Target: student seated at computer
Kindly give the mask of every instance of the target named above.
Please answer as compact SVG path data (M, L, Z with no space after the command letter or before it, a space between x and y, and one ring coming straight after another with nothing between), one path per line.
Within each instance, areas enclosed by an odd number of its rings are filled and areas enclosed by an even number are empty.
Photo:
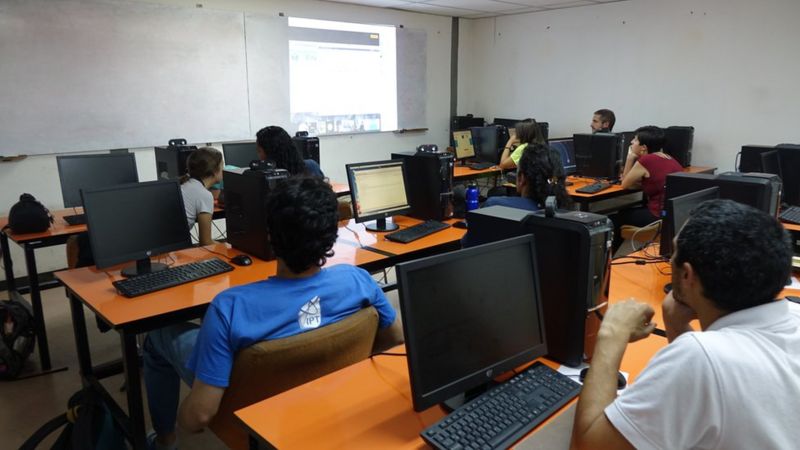
M524 151L519 161L519 166L517 171L516 188L518 196L494 196L488 198L481 207L504 206L532 211L537 211L544 208L547 196L555 196L559 208L570 208L572 201L565 188L566 179L561 160L560 155L546 146L536 146L530 147ZM462 247L469 247L473 245L469 231L462 237Z
M590 126L592 130L592 133L605 132L612 132L616 120L614 112L608 109L600 109L594 112Z
M290 175L300 175L315 176L321 178L325 177L318 163L312 159L302 159L302 156L295 146L289 134L282 128L278 126L267 126L257 132L256 138L258 157L261 161L268 160L274 162L277 168L289 171Z
M190 154L186 160L187 174L183 175L180 180L187 220L190 228L197 223L198 227L198 239L200 245L209 245L214 243L211 235L212 219L214 204L214 199L210 188L222 179L223 165L222 152L210 147L201 147Z
M613 305L604 316L591 363L576 409L572 438L572 449L756 449L795 449L800 441L797 401L800 396L800 306L778 297L791 271L792 245L787 233L776 219L752 207L729 200L709 200L696 208L676 238L671 264L673 291L662 301L664 324L651 323L654 313L650 305L631 300ZM618 369L627 344L647 337L657 325L665 327L669 344L656 354L630 387L616 396ZM695 331L690 323L698 319L702 331Z
M618 249L623 241L620 235L621 225L631 225L637 227L643 227L660 219L664 198L666 176L671 173L682 171L682 166L674 159L662 151L665 143L665 134L661 128L654 126L645 126L637 129L628 151L628 154L622 176L621 187L625 189L641 189L645 197L646 206L624 209L610 216L615 225L614 244L614 250Z
M379 328L375 348L381 350L401 342L402 333L394 310L377 284L365 270L348 265L320 268L331 255L337 235L337 207L336 196L328 184L316 177L293 177L280 183L267 199L266 213L270 239L277 259L277 274L265 280L231 288L218 294L209 306L202 324L186 323L149 332L144 345L144 372L150 413L156 435L150 439L164 448L175 448L175 419L188 432L199 432L214 418L227 385L237 351L261 341L291 336L335 322L369 305L374 306L379 316ZM319 315L312 328L302 328L297 317L309 311L317 311ZM178 411L180 379L192 387Z
M526 148L532 145L537 145L546 146L547 144L542 132L535 120L529 118L517 123L515 127L515 135L508 140L501 155L499 167L502 169L511 169L516 168L521 157Z

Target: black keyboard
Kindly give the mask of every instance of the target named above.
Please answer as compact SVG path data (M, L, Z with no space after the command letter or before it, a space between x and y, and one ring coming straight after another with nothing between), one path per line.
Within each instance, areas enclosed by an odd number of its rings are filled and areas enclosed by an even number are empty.
M779 217L781 221L789 223L796 224L800 225L800 207L791 206L782 210Z
M227 263L217 258L209 259L172 267L163 270L116 281L112 283L119 293L126 297L134 297L216 275L231 271L233 267Z
M487 169L496 165L496 164L489 162L474 162L472 163L468 163L467 166L472 170L482 170Z
M424 222L386 235L386 238L393 241L403 243L408 243L434 233L450 227L450 225L448 224L433 220L429 220Z
M507 448L545 420L553 413L578 395L581 385L538 361L523 372L519 373L509 380L491 389L453 412L421 433L422 438L434 448L443 449L486 449Z
M84 214L76 214L74 215L68 216L64 216L64 220L70 225L72 226L79 225L85 225L86 223L86 215Z
M576 192L581 193L590 194L599 192L609 188L611 185L607 183L599 182L597 183L590 184L580 188L576 189Z

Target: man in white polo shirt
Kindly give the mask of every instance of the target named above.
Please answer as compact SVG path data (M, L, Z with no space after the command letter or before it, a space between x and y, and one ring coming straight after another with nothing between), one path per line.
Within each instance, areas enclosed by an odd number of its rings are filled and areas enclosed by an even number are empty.
M784 299L776 299L790 274L792 249L787 233L775 218L748 206L726 200L713 200L700 204L676 238L675 253L671 260L673 293L666 297L662 305L669 344L656 354L633 384L616 397L617 371L627 344L645 337L654 329L652 307L633 301L621 303L611 308L603 320L591 366L578 403L573 432L572 448L713 449L797 448L800 443L800 307ZM699 320L702 331L696 331L688 324L695 319Z

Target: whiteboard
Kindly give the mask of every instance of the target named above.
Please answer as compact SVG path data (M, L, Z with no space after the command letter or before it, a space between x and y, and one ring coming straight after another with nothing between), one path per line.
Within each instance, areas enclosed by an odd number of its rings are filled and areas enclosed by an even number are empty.
M243 139L253 136L249 126L246 59L243 13L127 2L27 0L3 0L0 4L0 122L0 154L44 154L90 150L165 145L170 138L182 137L191 142L216 142Z

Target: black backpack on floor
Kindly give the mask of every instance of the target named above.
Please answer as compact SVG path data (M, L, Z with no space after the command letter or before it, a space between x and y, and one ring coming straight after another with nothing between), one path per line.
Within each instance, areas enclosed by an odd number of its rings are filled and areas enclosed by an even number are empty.
M86 450L119 449L126 448L122 429L115 423L109 410L103 401L101 395L87 388L77 392L69 399L67 412L63 413L47 422L20 446L20 450L35 450L48 435L64 427L50 450Z
M13 300L2 300L0 304L0 379L13 379L19 376L26 360L32 352L35 344L35 337L33 317L27 305Z

